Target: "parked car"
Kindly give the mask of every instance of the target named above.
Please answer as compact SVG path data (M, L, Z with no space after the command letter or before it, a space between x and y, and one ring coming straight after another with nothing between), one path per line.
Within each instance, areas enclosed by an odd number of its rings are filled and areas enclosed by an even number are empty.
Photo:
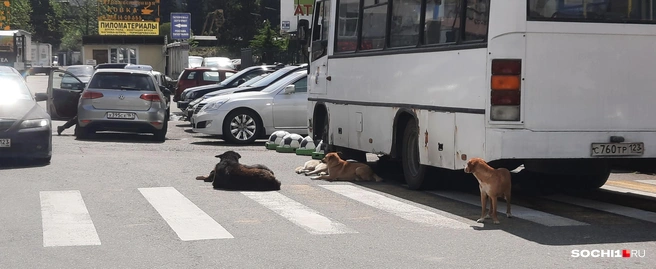
M121 69L126 67L127 66L131 64L129 63L102 63L104 64L99 64L94 67L96 70L101 69L112 69L117 68Z
M221 90L208 93L201 97L196 99L189 104L189 108L187 110L187 118L190 119L193 115L193 113L199 110L206 104L206 100L215 96L229 94L239 92L258 91L262 90L268 86L289 75L301 70L307 68L307 64L303 64L299 65L294 65L285 67L278 70L270 74L265 78L259 80L249 85L240 85L239 87Z
M203 62L203 57L199 56L188 56L188 68L201 67Z
M201 67L206 67L215 68L228 69L237 70L236 66L234 64L230 58L224 57L205 57L203 60Z
M205 85L216 84L228 78L237 72L231 69L222 69L203 67L198 67L194 68L186 68L180 75L178 79L174 96L173 100L177 102L180 100L180 94L188 88L198 86Z
M81 81L84 83L88 83L89 80L95 71L95 70L94 66L88 65L71 65L66 68L66 71L74 75Z
M47 99L47 95L43 94L39 95L33 97L22 75L16 74L12 71L8 72L0 72L0 91L0 158L22 158L31 159L41 163L46 163L50 162L52 154L52 135L51 118L45 110L37 104L37 101L43 101Z
M245 69L237 73L217 84L214 84L189 88L183 91L178 102L178 108L185 110L188 104L195 99L199 98L208 93L224 89L233 88L238 86L255 77L265 73L272 73L282 66L272 65L263 65L261 66L253 66Z
M289 75L258 92L244 92L218 96L208 99L207 104L198 113L194 114L191 120L193 131L200 133L220 136L228 142L243 144L253 143L257 138L265 138L275 131L284 130L304 135L307 134L307 70L302 70Z
M164 142L168 125L167 105L165 96L169 90L159 85L152 71L124 69L102 69L96 71L86 87L79 87L75 90L83 89L77 108L78 121L76 127L75 134L81 140L98 131L118 131L144 133L153 133L155 140ZM64 73L76 77L68 72L55 70L50 77L48 93L53 102L52 106L58 114L66 106L61 104L72 97L73 91L55 88L58 84L58 78L63 77ZM75 115L69 112L66 116L70 117Z

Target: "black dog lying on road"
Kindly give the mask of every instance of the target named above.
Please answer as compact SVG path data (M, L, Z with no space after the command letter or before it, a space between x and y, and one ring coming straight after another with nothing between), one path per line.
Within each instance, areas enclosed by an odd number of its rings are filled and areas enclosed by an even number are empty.
M241 155L233 151L227 151L222 154L214 156L221 159L219 163L216 164L215 169L211 171L209 176L199 176L195 178L198 180L203 180L206 182L212 182L214 189L220 189L246 191L263 191L280 190L281 183L275 177L273 172L268 167L259 164L253 165L245 165L238 163Z

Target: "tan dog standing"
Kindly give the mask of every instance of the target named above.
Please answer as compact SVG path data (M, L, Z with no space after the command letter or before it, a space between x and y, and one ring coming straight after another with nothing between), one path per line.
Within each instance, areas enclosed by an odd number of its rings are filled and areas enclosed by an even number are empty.
M328 170L328 175L323 175L310 178L314 180L321 179L329 181L374 181L379 182L384 180L377 175L376 175L370 167L366 163L350 162L341 159L337 153L333 152L325 155L321 162L326 163Z
M491 200L491 206L490 210L493 221L497 225L499 222L497 216L497 198L502 197L506 200L507 208L506 214L508 218L512 218L511 209L511 175L508 169L502 168L495 169L489 166L483 159L477 158L473 158L468 161L464 170L465 173L471 173L475 176L479 183L479 187L481 196L482 210L481 217L476 222L483 222L486 217L490 217L488 213L486 216L486 205L488 198Z

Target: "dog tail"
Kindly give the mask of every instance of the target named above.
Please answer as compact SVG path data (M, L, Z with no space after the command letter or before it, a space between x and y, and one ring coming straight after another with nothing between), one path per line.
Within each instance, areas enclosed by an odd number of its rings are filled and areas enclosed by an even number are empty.
M300 166L296 168L295 171L297 174L300 174L304 168L303 166Z
M374 173L373 176L376 182L380 182L384 181L383 178L380 177Z

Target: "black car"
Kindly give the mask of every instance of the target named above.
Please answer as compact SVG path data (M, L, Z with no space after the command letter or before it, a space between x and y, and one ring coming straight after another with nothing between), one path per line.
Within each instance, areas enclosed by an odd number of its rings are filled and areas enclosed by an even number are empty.
M181 110L185 110L190 102L208 93L223 89L234 88L253 78L265 73L272 73L282 67L281 65L262 65L260 66L254 66L246 68L229 77L217 84L198 86L186 89L185 89L181 95L180 101L178 101L177 105Z
M47 99L47 95L38 95L36 100L32 95L23 77L19 75L8 73L0 73L0 91L0 159L14 159L18 158L35 160L41 163L46 163L50 162L52 154L52 138L51 117L42 107L37 104L37 101L42 101Z

